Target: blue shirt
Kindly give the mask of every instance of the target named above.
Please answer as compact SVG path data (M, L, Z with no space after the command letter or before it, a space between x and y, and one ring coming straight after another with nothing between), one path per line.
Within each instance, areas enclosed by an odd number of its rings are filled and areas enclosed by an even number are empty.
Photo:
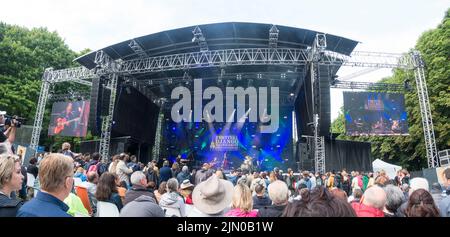
M58 199L52 195L39 191L36 196L36 197L29 201L24 204L19 210L16 217L72 217L66 212L69 210L69 206L62 201Z

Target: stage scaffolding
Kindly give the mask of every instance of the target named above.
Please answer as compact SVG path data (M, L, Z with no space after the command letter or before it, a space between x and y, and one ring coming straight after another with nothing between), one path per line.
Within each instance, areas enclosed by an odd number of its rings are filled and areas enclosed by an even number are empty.
M128 60L113 60L102 50L96 52L95 61L96 67L90 70L84 67L79 67L57 70L50 68L46 69L42 77L42 84L35 117L30 147L36 149L39 143L39 138L41 131L45 107L49 97L49 89L52 84L70 81L90 86L92 78L98 77L107 83L107 88L111 90L108 115L102 118L100 151L104 160L109 158L109 145L111 133L111 126L117 87L117 81L119 77L133 78L135 74L194 69L211 67L224 68L228 66L265 65L272 65L305 66L311 68L310 72L312 80L317 80L317 66L338 67L342 66L376 68L395 68L414 71L417 94L418 94L427 155L428 167L439 167L430 105L426 83L424 62L419 52L415 51L405 54L354 51L350 56L326 50L326 34L317 34L313 45L307 49L277 48L275 33L279 33L273 28L271 41L267 48L243 48L216 50L209 50L206 43L201 42L202 36L198 36L202 45L201 51L152 57L148 57L145 53L141 53L139 58ZM323 147L323 137L318 136L318 129L315 129L315 163L316 171L325 172L325 155ZM381 86L376 83L366 84L359 84L355 82L344 82L354 86ZM129 43L133 50L139 49L137 44ZM330 87L343 88L342 83ZM321 120L317 116L317 124Z

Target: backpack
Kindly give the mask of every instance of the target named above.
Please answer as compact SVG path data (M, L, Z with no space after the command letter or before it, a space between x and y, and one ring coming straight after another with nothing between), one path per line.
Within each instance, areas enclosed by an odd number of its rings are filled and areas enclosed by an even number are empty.
M99 161L97 164L93 164L89 166L88 173L91 172L97 172L98 174L98 167L100 163Z

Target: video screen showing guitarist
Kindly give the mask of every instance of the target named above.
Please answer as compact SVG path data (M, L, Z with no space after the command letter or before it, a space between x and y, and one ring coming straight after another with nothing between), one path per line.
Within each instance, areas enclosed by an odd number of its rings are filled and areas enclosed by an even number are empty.
M83 137L86 135L87 127L87 123L89 107L89 101L77 101L75 102L61 102L53 104L51 123L49 129L49 135L73 136L76 137Z

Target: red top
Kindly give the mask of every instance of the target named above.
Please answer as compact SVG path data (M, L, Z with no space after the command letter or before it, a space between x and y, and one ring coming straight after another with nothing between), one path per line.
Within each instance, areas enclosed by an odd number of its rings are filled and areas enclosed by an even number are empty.
M351 205L355 211L356 215L359 217L384 217L384 215L383 211L376 208L367 206L361 203L353 202L355 203L351 203Z

